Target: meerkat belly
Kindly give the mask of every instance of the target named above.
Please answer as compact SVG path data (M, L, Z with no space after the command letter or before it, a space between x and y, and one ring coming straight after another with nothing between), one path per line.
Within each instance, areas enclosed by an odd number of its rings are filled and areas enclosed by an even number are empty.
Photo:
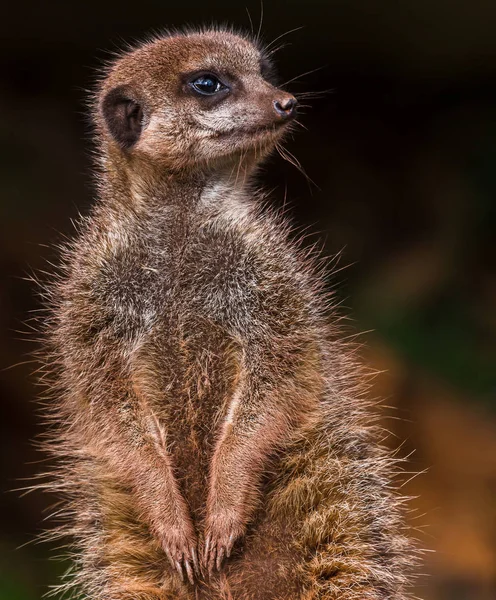
M226 414L234 392L239 371L239 352L236 344L224 329L201 317L189 316L172 329L161 332L159 342L162 351L161 378L161 387L165 392L158 407L162 421L166 427L170 450L178 482L196 518L201 519L205 505L209 464L213 453L216 438Z

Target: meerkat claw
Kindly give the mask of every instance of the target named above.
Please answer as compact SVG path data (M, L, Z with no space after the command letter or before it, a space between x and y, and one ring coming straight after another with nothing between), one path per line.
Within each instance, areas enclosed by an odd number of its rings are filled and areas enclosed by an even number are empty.
M221 547L217 554L216 563L216 567L217 571L220 571L220 569L222 562L224 558L225 552L225 548L226 547L222 546Z
M168 560L170 564L173 569L175 568L175 563L169 550L165 548L164 547L164 551Z
M207 564L210 546L211 536L212 535L208 534L205 540L205 544L203 554L203 561L206 566Z
M192 557L193 564L194 570L198 576L201 572L196 549L193 545L190 549L190 550Z
M214 544L214 546L212 546L208 560L208 567L207 565L209 577L211 576L214 570L216 561L217 548Z
M194 578L193 571L191 567L190 563L188 559L185 559L184 562L185 569L187 574L188 581L193 585L194 583Z
M235 538L234 533L232 533L229 538L226 550L226 557L229 558L231 554L232 549L235 541Z
M180 576L181 582L184 582L184 575L182 569L181 563L179 561L175 561L175 566L176 570Z

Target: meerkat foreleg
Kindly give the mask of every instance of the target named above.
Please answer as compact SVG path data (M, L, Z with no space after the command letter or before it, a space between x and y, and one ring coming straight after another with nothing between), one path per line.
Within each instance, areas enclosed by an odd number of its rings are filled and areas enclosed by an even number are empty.
M260 498L260 482L264 471L268 466L271 455L289 441L296 430L306 426L313 420L322 388L322 379L318 371L319 353L314 341L310 336L305 340L289 336L285 339L278 338L276 344L268 350L263 348L251 349L243 354L237 388L230 401L210 465L209 491L207 502L203 563L211 574L215 566L219 569L225 557L229 557L234 544L244 533ZM265 367L271 364L270 373Z
M261 398L243 398L242 392L238 391L234 396L213 456L211 464L205 535L205 543L203 551L203 563L210 574L215 567L219 569L225 557L229 557L234 543L242 536L258 502L260 480L270 454L288 436L291 426L283 411L273 407L269 410L265 408Z
M138 359L133 365L133 388L139 403L144 432L144 437L151 454L151 462L156 462L160 473L142 471L136 482L136 492L145 504L152 531L160 543L173 569L175 568L183 581L183 566L191 584L194 580L194 570L198 575L200 571L197 555L197 540L188 505L181 492L174 473L172 458L167 446L167 432L152 409L152 399L160 397L160 392L153 377Z
M118 410L105 413L104 419L95 418L94 438L101 447L101 451L112 471L117 473L131 488L138 512L163 550L171 565L177 572L183 582L185 570L189 582L194 582L194 571L199 574L199 566L197 558L197 539L187 503L182 496L175 478L171 460L166 450L164 433L153 416L147 416L143 421L137 422L136 415L129 415Z

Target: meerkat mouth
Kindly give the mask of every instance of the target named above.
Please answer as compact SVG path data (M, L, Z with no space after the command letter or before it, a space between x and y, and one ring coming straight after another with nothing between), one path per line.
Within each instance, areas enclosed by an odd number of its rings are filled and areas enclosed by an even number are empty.
M243 138L250 137L271 137L280 134L286 127L287 123L282 124L261 125L250 127L239 127L224 131L217 131L219 130L212 131L212 137L217 139L234 138L239 137Z

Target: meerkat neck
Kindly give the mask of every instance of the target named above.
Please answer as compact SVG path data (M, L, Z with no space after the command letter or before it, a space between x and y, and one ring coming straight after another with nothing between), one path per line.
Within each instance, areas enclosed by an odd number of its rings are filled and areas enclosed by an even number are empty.
M149 209L154 210L162 206L179 206L185 211L198 209L209 212L217 212L240 204L245 205L250 195L248 193L254 170L253 165L245 164L223 166L215 169L203 168L191 168L178 171L170 171L165 168L161 169L156 167L151 169L149 165L122 163L124 162L105 161L101 182L102 202L115 204L116 208L128 207L134 211L145 212Z

